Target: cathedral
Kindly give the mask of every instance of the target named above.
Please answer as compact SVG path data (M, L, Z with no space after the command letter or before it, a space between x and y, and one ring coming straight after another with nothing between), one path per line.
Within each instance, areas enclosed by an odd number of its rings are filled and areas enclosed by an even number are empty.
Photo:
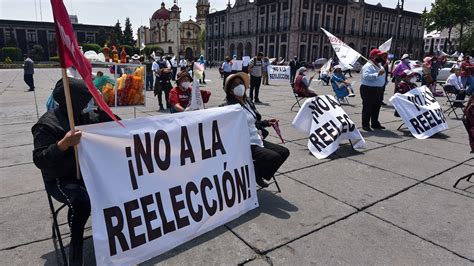
M161 47L165 54L173 55L190 59L204 54L204 43L200 43L199 36L203 35L202 42L204 42L204 34L206 22L206 17L209 13L210 4L208 0L198 0L196 4L197 13L195 22L191 18L185 21L181 21L180 13L181 9L178 5L176 0L174 0L172 7L168 9L163 1L161 4L161 8L155 11L149 21L149 27L141 26L138 30L138 34L139 38L138 43L143 43L148 46L155 45Z

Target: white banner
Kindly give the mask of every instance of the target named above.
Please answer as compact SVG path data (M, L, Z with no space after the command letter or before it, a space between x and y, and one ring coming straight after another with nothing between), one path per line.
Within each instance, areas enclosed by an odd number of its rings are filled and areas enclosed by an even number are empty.
M139 263L163 253L183 243L232 220L252 209L258 207L254 170L250 147L250 140L245 112L239 105L153 117L149 117L123 121L125 129L113 122L76 127L84 132L79 147L79 161L84 180L90 197L92 208L92 226L95 254L98 265L130 265Z
M365 148L365 141L356 126L332 95L324 95L307 99L294 119L292 123L293 127L303 132L308 135L308 147L312 154L319 159L323 159L327 157L337 150L340 144L343 139L349 139L355 149L361 149Z
M361 56L360 54L349 46L333 35L327 31L325 29L321 28L323 32L327 35L332 46L339 60L339 64L347 68L352 68L355 63Z
M389 40L388 40L384 43L379 46L379 50L383 52L387 52L391 49L392 39L391 37Z
M428 88L425 85L411 90L404 94L397 93L390 98L390 102L392 103L402 119L404 123L409 129L413 136L419 139L425 139L441 131L448 129L448 125L444 113L439 104Z
M288 66L281 66L269 65L267 68L269 80L290 80L290 67Z

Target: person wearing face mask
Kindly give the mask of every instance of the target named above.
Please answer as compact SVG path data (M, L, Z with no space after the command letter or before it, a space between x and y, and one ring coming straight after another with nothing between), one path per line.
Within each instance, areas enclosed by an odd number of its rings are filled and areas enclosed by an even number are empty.
M249 78L247 74L242 72L238 72L229 76L226 81L224 88L226 95L226 100L227 104L240 104L243 108L247 118L250 137L251 151L254 162L256 181L259 186L266 187L269 185L263 180L270 180L279 168L289 156L289 150L283 146L268 142L264 139L268 135L268 131L265 128L278 123L277 119L263 120L261 114L257 111L255 106L246 96L246 91L250 84Z
M401 61L395 68L392 72L393 82L394 80L395 86L395 91L401 79L401 74L406 70L411 70L410 62L410 58L408 54L404 54L401 59Z
M62 79L57 82L53 91L54 100L58 103L58 107L45 113L31 129L34 139L33 162L41 171L46 190L53 198L62 203L66 203L69 207L68 216L68 222L70 227L71 237L69 249L69 265L82 265L83 231L91 210L89 197L82 179L78 180L76 176L76 168L74 146L80 143L81 131L71 131L67 112L63 81ZM92 97L83 80L69 78L71 97L75 126L104 122L112 120L101 109L86 113L81 112Z
M314 92L315 91L309 89L311 83L314 78L315 74L312 76L308 78L307 76L308 72L306 68L304 67L300 67L297 71L298 74L295 80L294 85L294 92L300 97L314 97L318 95Z
M438 71L436 68L437 68L437 61L436 57L425 57L423 61L424 61L423 65L422 66L422 85L426 85L430 90L433 94L435 96L443 96L442 92L437 92L436 89L436 79Z
M187 71L182 71L177 75L176 82L177 86L173 88L170 92L169 97L170 104L174 111L175 112L184 112L189 105L191 98L192 87L192 83L193 79L192 78ZM204 103L207 103L210 97L211 92L206 90L201 89L200 92Z
M259 92L262 81L263 63L263 53L259 52L257 56L252 59L251 60L249 64L249 70L251 82L250 87L250 99L251 101L255 100L255 103L262 103L259 99ZM254 91L255 93L255 99L254 96Z
M370 53L370 59L362 68L361 83L360 92L363 106L362 109L362 126L365 131L372 131L372 129L386 129L379 123L379 114L383 98L383 87L385 83L385 76L386 72L382 66L383 63L385 63L382 57L383 53L378 49L373 49Z
M449 71L452 73L447 79L444 85L448 85L453 87L454 89L454 93L456 96L456 100L458 100L462 101L465 99L466 95L466 90L464 86L463 85L460 74L461 74L461 69L455 66ZM454 106L460 107L464 107L463 103L461 102L456 102L455 101Z
M344 98L347 97L355 97L355 95L351 84L346 78L342 71L342 67L340 65L336 65L335 67L334 65L334 72L332 77L331 78L331 84L334 91L336 95L337 100L339 101Z
M228 76L232 74L232 66L233 64L231 59L229 58L231 57L226 57L224 62L223 63L221 67L223 71L223 87L225 84L225 82Z

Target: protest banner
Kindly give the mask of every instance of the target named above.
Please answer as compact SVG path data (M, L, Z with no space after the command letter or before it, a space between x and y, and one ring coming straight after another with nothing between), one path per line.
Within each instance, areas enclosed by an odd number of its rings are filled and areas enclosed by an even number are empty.
M290 67L288 66L279 66L271 65L267 67L268 75L269 79L272 80L289 80L290 78Z
M163 253L183 243L232 220L252 209L258 207L254 169L250 148L250 140L245 112L239 105L123 121L125 129L111 122L78 127L83 132L79 148L79 156L82 174L90 197L92 210L92 226L95 254L98 265L130 265L139 263Z
M308 135L308 147L311 152L316 158L321 159L326 158L338 149L340 142L344 139L349 139L355 149L361 149L365 148L365 141L356 126L332 95L324 95L307 99L302 106L292 123L293 127Z
M444 113L436 99L431 92L425 85L411 90L409 92L402 94L397 93L390 98L390 102L392 103L405 124L416 139L426 139L439 132L448 129L448 125Z

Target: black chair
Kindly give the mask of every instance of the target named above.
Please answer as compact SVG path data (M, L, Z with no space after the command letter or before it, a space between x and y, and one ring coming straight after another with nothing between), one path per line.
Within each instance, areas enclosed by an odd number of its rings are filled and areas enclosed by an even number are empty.
M464 107L464 102L465 104L466 100L458 100L456 99L457 95L457 92L455 87L451 85L449 85L441 84L442 87L444 92L447 99L447 102L449 106L447 110L444 110L448 117L451 113L454 113L457 120L459 117L457 113L456 112L457 109L461 109L461 113Z
M300 101L305 99L308 97L300 96L294 91L294 84L292 84L291 89L296 101L292 106L290 109L291 112L295 106L296 107L297 104L301 109L301 106Z
M59 213L63 208L67 206L67 204L63 204L55 210L51 195L49 195L46 191L47 195L50 209L52 218L52 237L55 250L57 250L56 240L59 244L59 247L63 261L64 265L68 265L67 257L65 251L58 222L57 217Z
M279 185L275 177L275 176L272 177L273 181L272 181L266 184L269 184L267 185L275 184L279 193L281 193L281 190ZM261 187L256 190L259 191L265 188L263 187Z

